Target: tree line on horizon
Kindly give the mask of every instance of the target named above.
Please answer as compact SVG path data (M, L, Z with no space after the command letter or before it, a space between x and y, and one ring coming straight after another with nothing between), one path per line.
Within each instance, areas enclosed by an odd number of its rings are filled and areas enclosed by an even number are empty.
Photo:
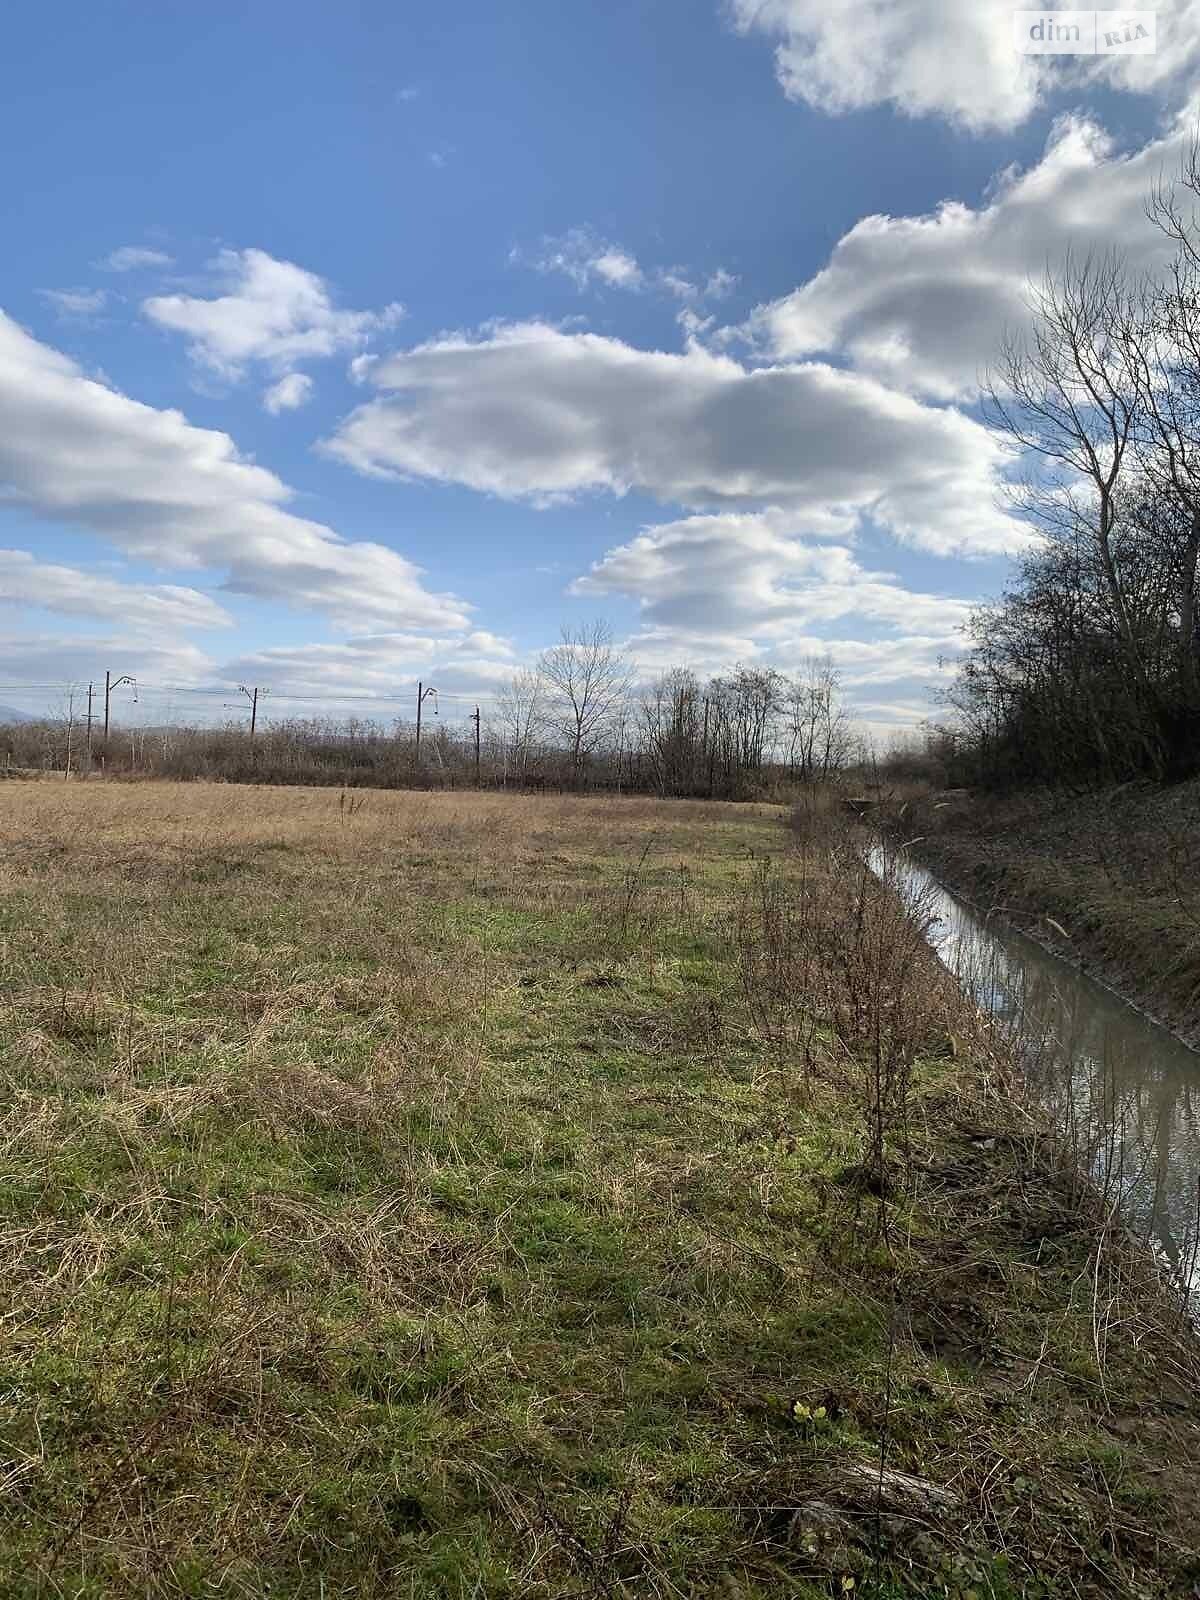
M860 743L843 705L837 670L827 658L811 657L791 676L770 667L744 666L705 679L687 667L674 667L643 683L602 621L563 632L531 668L514 671L476 728L451 728L439 718L425 716L419 738L415 719L384 724L367 719L303 718L262 720L251 738L244 723L115 729L107 741L93 736L89 750L81 723L64 719L6 725L0 732L0 762L11 768L172 778L353 786L470 786L647 792L666 796L744 799L764 795L780 783L827 778L860 754Z

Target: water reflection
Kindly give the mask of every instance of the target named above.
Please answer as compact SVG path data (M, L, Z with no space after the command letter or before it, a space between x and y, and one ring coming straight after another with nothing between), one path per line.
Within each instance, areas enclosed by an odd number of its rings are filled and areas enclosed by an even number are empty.
M928 940L973 998L1008 1029L1038 1093L1086 1144L1093 1173L1120 1204L1123 1213L1135 1230L1155 1240L1178 1274L1200 1292L1200 1275L1195 1258L1198 1183L1200 1179L1200 1056L1099 984L1014 930L982 918L948 892L918 863L875 847L867 857L874 872L886 878L930 921Z

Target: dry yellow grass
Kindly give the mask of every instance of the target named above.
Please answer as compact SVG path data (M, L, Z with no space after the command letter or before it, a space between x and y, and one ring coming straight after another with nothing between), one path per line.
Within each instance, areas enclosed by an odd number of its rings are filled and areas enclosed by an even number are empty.
M354 790L168 782L86 783L56 781L37 784L14 783L4 790L4 822L7 838L30 841L41 835L59 838L84 829L123 844L173 847L231 842L262 845L282 840L331 849L351 824L360 841L460 840L493 858L551 842L557 849L574 847L590 853L606 843L642 841L648 832L667 840L696 842L696 830L736 831L747 821L762 823L783 817L783 807L761 804L714 804L704 801L532 795L469 791ZM349 852L361 854L361 843Z

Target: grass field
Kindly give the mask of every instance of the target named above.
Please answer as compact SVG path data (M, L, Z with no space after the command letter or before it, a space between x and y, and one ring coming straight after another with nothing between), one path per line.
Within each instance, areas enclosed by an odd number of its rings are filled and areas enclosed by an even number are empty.
M1004 1074L894 908L823 844L802 849L777 809L690 803L48 782L0 788L0 1266L8 1291L0 1335L0 1595L13 1596L455 1597L1189 1594L1197 1512L1195 1374L1178 1318L1126 1250L1111 1247L1042 1140L988 1091Z

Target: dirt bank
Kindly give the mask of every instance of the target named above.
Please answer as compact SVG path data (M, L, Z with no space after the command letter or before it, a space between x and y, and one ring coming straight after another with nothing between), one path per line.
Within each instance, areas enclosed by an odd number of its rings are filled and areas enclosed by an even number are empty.
M1138 783L1083 797L1038 793L998 802L969 796L910 801L900 824L910 836L920 836L914 850L944 882L987 911L992 910L1112 987L1196 1045L1200 1045L1200 782L1166 788Z

